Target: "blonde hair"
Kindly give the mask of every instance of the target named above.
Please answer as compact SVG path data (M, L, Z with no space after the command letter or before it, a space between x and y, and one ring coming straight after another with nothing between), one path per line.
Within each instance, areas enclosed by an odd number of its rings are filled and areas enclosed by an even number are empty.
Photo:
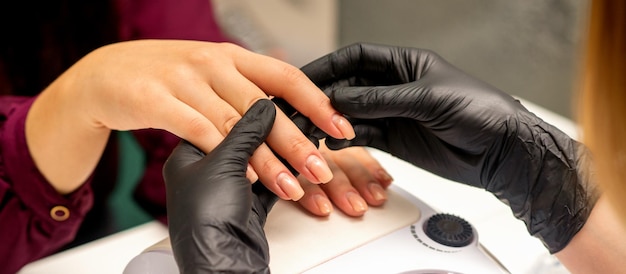
M581 85L579 104L581 111L578 118L583 130L583 141L592 151L597 180L601 189L620 217L622 222L626 225L626 163L626 1L620 0L591 0L585 56L582 70Z

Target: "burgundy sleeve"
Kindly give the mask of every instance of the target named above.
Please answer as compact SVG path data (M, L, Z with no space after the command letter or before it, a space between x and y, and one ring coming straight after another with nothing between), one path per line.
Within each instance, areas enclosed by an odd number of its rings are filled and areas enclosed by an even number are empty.
M14 273L27 263L52 253L73 239L87 211L91 208L93 201L92 192L88 182L69 195L59 195L38 170L30 155L25 138L25 119L34 98L7 96L0 96L0 273ZM61 155L58 160L63 160Z

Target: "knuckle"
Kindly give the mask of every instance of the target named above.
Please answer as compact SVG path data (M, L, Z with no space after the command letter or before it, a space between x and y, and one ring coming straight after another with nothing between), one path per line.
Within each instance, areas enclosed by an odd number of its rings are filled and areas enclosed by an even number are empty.
M275 175L279 173L284 170L284 166L283 165L277 158L273 157L267 157L263 159L261 159L259 164L261 169L257 171L259 171L263 173L263 174L270 175L274 174Z
M205 118L201 117L195 117L185 122L186 124L185 129L186 127L187 134L191 136L204 136L208 134L209 134L209 128L206 124Z
M241 119L242 118L236 115L230 115L226 117L225 117L222 128L224 133L226 134L230 133L230 132L234 127Z
M281 69L282 70L282 74L286 83L290 85L296 85L308 79L303 72L295 67L292 66L287 64L284 64Z
M314 150L312 144L308 139L304 138L292 138L291 143L291 149L293 153L299 154L306 153L312 150Z

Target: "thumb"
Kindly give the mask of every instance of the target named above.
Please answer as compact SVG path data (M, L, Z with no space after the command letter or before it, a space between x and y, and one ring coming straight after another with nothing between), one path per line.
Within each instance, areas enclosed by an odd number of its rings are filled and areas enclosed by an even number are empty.
M272 129L276 114L275 106L270 100L264 99L256 101L252 106L237 123L221 143L209 154L214 155L218 158L226 158L230 160L240 162L245 166L251 156L254 152L265 140Z

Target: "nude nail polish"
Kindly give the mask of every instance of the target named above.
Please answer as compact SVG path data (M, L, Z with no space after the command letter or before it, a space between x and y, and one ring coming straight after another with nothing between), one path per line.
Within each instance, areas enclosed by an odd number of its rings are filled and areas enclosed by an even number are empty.
M366 202L357 194L353 192L348 192L347 194L346 192L346 197L354 210L357 212L362 212L366 211L368 207L367 206Z
M304 192L297 180L288 174L283 172L277 176L277 183L281 190L287 194L289 198L295 201L299 200L304 194Z
M382 183L388 183L393 181L393 178L383 169L379 169L376 173L376 178Z
M326 183L330 181L333 177L332 172L326 163L322 159L315 155L312 155L307 158L306 163L306 167L317 179L319 183Z
M334 114L332 117L332 121L336 128L341 132L344 137L345 138L349 140L353 139L356 136L353 128L349 122L346 118L338 114Z
M314 195L314 200L319 209L322 214L327 215L331 213L332 211L332 206L329 200L325 197L319 194L315 194L317 195Z
M377 201L382 201L387 199L387 195L385 191L380 184L376 183L372 182L374 183L369 183L368 188L373 198Z

